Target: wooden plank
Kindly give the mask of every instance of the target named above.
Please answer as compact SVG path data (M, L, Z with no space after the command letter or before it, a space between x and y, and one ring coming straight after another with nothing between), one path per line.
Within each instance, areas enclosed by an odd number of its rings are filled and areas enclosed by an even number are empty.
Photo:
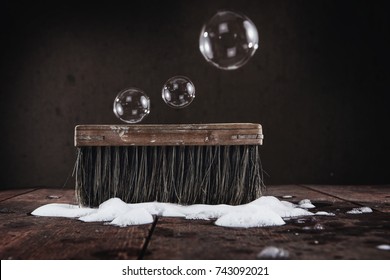
M389 243L390 225L390 213L375 212L358 215L351 215L346 212L360 203L359 197L380 203L376 196L386 193L386 189L373 186L369 189L365 188L350 188L354 193L350 202L347 192L339 190L340 186L328 188L329 194L313 186L286 185L288 186L269 186L266 195L273 195L286 200L297 202L302 199L310 199L317 207L314 211L325 211L335 213L335 216L312 216L288 220L285 226L276 227L241 229L217 227L211 221L189 220L174 218L159 218L151 237L152 225L139 226L123 228L108 226L101 223L84 223L78 220L63 218L36 217L28 214L38 206L52 202L75 203L74 190L43 189L15 196L0 202L0 225L0 259L133 259L142 256L148 259L255 259L260 251L267 246L276 246L289 252L289 259L390 259L389 251L379 250L376 246ZM372 197L368 199L364 192L372 191ZM333 195L345 192L345 196ZM286 195L291 195L291 198L281 198Z
M342 200L336 197L316 191L316 190L309 189L302 186L296 185L282 185L272 186L267 186L264 195L274 196L281 200L284 200L296 203L301 200L310 198L313 202L318 202L321 204L322 202L331 203L337 202L341 202Z
M21 195L16 196L0 202L1 208L9 208L12 212L22 214L28 214L38 207L45 204L52 203L67 203L76 204L76 198L74 189L50 189L45 188L41 189L37 189L33 191L27 192Z
M307 188L338 197L338 198L359 204L361 206L367 206L372 208L378 211L390 213L390 185L344 185L340 186L332 185L305 185Z
M224 124L208 124L146 125L79 125L75 127L75 146L129 146L133 145L138 146L160 146L199 145L203 146L208 145L261 145L263 138L261 124L239 123L226 123Z
M169 218L159 218L145 255L149 259L256 259L260 251L268 246L275 246L288 251L290 259L389 259L389 251L379 250L376 246L383 244L388 244L390 229L390 214L377 212L359 215L353 215L345 213L355 204L313 190L309 190L303 187L291 185L292 186L272 186L268 188L267 194L281 196L288 194L293 196L292 200L311 199L317 207L314 211L325 211L335 213L335 216L312 216L288 220L286 225L278 227L252 228L246 229L225 228L215 226L212 221L199 221Z
M221 228L208 221L190 221L182 219L164 218L159 220L145 255L147 259L256 259L259 253L268 246L275 246L289 252L289 259L389 259L389 252L377 249L376 246L383 244L388 244L388 240L390 223L389 216L382 213L373 213L362 215L346 215L334 217L319 216L302 219L296 219L289 221L286 225L278 227L240 229ZM320 226L324 230L317 230Z
M310 199L313 205L321 208L325 207L330 206L334 208L338 205L342 205L343 208L350 210L361 205L357 203L352 201L346 201L345 199L339 198L329 193L322 192L315 189L312 189L305 186L295 185L278 185L276 186L269 186L267 187L264 195L268 195L277 197L278 199L288 201L296 204L300 201L304 199ZM317 208L312 210L317 211Z
M143 226L122 228L118 227L104 225L103 223L84 223L77 220L61 218L33 217L11 215L7 221L1 220L0 234L2 234L0 259L5 259L137 259L142 252L145 240L149 233L150 226Z
M32 188L30 189L18 189L2 190L0 193L0 202L2 201L10 198L16 196L36 190Z
M29 215L31 211L42 205L53 202L60 203L75 203L74 190L41 189L0 202L0 209L8 209L0 213L0 234L2 238L0 242L0 259L136 259L143 254L143 249L145 242L148 238L152 225L147 225L123 228L105 225L101 223L85 223L74 219L62 218L40 217Z

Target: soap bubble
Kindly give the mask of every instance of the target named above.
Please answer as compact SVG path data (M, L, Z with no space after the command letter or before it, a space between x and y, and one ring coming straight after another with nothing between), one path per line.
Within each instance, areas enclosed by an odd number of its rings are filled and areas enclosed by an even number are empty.
M150 113L150 100L148 96L141 90L137 88L128 88L118 93L114 101L113 106L113 111L116 116L121 120L127 123L137 123L139 122Z
M195 89L194 85L190 79L184 76L175 76L166 81L162 89L162 98L166 104L174 108L183 108L187 106L192 102L195 97Z
M225 70L234 70L244 65L255 53L259 45L259 41L258 32L253 22L244 15L229 11L219 11L203 26L199 40L199 47L202 54L207 61L218 68Z

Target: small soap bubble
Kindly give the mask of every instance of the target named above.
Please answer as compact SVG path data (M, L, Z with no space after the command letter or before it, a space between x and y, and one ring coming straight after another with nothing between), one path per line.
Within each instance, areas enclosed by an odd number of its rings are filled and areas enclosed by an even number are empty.
M192 102L195 97L195 89L194 85L190 79L184 76L175 76L166 81L162 89L162 98L166 104L174 108L183 108L187 106Z
M113 111L116 116L121 120L127 123L137 123L143 120L150 112L150 101L149 97L145 93L145 92L137 88L128 88L118 93L118 94L114 100L113 107Z
M203 25L199 39L199 47L202 54L208 62L220 69L227 70L233 70L239 68L248 62L248 61L255 53L259 46L259 38L257 29L253 22L249 18L244 15L229 11L219 11L207 22Z

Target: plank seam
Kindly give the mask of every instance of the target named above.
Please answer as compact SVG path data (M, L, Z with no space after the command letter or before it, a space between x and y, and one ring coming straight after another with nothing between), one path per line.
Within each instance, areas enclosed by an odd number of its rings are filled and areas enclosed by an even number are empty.
M34 189L20 193L17 194L1 200L0 201L1 202L8 201L6 200L12 199L19 196L24 195L38 190L41 188L38 188Z
M361 207L367 206L364 204L359 202L353 201L348 200L348 199L343 198L333 194L323 191L313 188L310 187L306 185L297 185L303 187L310 190L318 192L322 194L324 194L346 202L348 202L352 204L354 204ZM381 213L385 213L379 210L374 208L374 209L372 210L377 211Z
M138 260L143 260L146 253L148 246L154 232L154 230L157 224L158 220L158 216L155 216L155 218L151 228L148 235L145 239L145 243L144 243L140 253L138 257Z

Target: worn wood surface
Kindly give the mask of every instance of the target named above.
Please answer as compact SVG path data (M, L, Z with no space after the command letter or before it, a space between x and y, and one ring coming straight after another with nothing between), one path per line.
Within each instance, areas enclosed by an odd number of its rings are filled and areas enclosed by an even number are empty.
M316 207L312 212L322 211L333 212L336 216L313 216L290 219L285 226L243 229L216 227L212 221L188 220L177 218L157 218L153 224L123 228L105 225L101 223L84 223L75 219L40 217L36 217L29 214L39 206L49 203L75 203L74 189L34 189L0 191L0 259L182 259L256 259L260 251L267 246L276 246L289 252L288 259L390 259L390 251L377 249L377 245L390 244L390 207L389 202L390 186L329 186L307 185L285 185L283 186L269 186L265 195L275 196L280 199L297 203L302 199L310 199ZM361 205L373 208L374 212L355 215L346 212Z
M388 186L353 185L347 185L342 187L338 186L330 185L324 185L320 186L316 185L305 185L305 187L309 188L318 192L326 192L332 195L344 200L353 202L359 205L366 206L370 207L382 212L390 212L390 191Z
M148 240L149 233L153 225L146 225L134 227L123 228L107 226L102 223L86 223L73 219L46 217L38 217L30 215L33 210L42 205L50 203L69 203L76 204L74 190L39 189L23 193L0 202L0 259L137 259L143 255L145 241Z
M158 259L255 259L260 251L267 246L275 246L288 251L290 259L390 259L390 251L380 251L375 246L390 243L390 214L377 211L373 213L356 215L346 214L346 212L364 204L338 197L332 194L332 190L343 188L343 186L324 187L316 186L320 191L303 186L291 185L289 186L271 186L265 195L272 195L284 200L296 203L303 199L310 199L316 207L315 211L327 211L335 214L335 216L315 216L289 220L286 225L279 227L253 228L249 229L230 229L213 227L213 221L189 221L167 218L159 218L148 248L146 258ZM377 201L378 197L372 192L370 198L365 198L366 202ZM381 195L387 188L380 188L377 192ZM358 192L354 191L349 195L353 197ZM389 210L388 205L382 208ZM292 198L282 198L287 195ZM171 246L164 246L167 242Z
M154 146L201 145L261 145L263 139L262 128L260 124L244 123L223 123L219 124L192 124L142 125L79 125L75 127L75 146L127 146L131 145L142 146Z

